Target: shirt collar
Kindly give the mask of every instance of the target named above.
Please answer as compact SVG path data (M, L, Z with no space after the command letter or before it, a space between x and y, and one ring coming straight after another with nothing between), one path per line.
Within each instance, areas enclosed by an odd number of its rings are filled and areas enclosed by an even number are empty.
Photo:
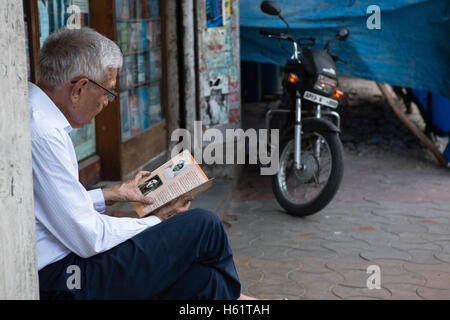
M64 115L61 111L48 96L43 90L36 85L30 82L29 85L29 99L30 103L33 107L33 111L38 111L43 114L46 119L53 125L58 128L64 129L68 133L73 129L68 121Z

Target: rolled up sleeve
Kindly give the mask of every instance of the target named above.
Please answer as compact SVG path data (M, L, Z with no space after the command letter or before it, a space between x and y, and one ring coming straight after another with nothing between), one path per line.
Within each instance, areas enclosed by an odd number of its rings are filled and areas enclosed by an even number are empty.
M93 203L94 208L97 212L102 213L104 213L106 209L106 206L102 190L100 189L92 189L94 190L89 190L88 193Z

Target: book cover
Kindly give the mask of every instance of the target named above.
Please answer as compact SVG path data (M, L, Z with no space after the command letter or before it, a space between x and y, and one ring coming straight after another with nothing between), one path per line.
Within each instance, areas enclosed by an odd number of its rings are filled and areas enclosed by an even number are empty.
M154 42L153 46L156 47L161 47L161 28L160 21L154 21L153 24L153 42Z
M140 129L143 130L148 128L149 126L149 117L148 96L148 86L141 86L136 89L136 93L138 100L139 115L140 123Z
M146 31L147 45L147 49L149 49L153 48L153 22L149 21L150 22L146 22Z
M152 2L155 0L145 0L145 4L146 10L145 9L148 18L152 17Z
M162 117L161 105L160 100L160 89L159 85L155 85L157 86L150 86L149 89L149 122L152 123L160 121Z
M128 99L129 101L128 92L126 91L120 93L120 103L121 119L121 123L122 141L123 141L129 138L131 134L130 129L130 116L129 112L130 112L128 105Z
M152 50L149 54L149 60L148 58L149 63L148 67L149 71L149 76L150 80L156 80L161 78L161 54L160 50Z
M143 17L143 10L142 6L143 4L141 0L135 0L135 16L133 16L137 19L142 19Z
M120 19L121 18L122 6L122 0L115 0L116 19Z
M138 83L141 83L146 81L147 79L146 75L147 71L146 64L146 58L144 54L141 54L137 55L137 77Z
M158 17L159 15L159 0L152 0L151 3L151 11L152 17Z
M126 19L130 18L129 8L129 4L130 0L116 0L116 17L120 19Z
M131 135L135 135L135 134L139 133L140 129L139 110L138 99L136 95L132 95L129 97L128 104L130 112L130 127Z
M137 0L127 0L128 2L128 10L129 14L128 18L132 19L136 18L136 4Z
M142 40L141 49L143 50L147 50L149 47L147 32L147 23L145 22L141 22L141 42Z
M126 87L132 87L135 85L136 81L136 77L137 69L136 60L134 55L126 55L124 61L126 65Z
M119 22L117 26L118 37L119 41L119 46L124 54L125 53L128 51L128 26L126 22Z
M128 26L128 50L131 51L137 51L140 49L141 41L140 39L141 35L141 30L140 32L141 27L141 23L129 23Z
M149 8L148 7L147 2L151 2L151 0L141 0L142 4L142 17L145 18L149 18L151 14L151 12L149 12Z

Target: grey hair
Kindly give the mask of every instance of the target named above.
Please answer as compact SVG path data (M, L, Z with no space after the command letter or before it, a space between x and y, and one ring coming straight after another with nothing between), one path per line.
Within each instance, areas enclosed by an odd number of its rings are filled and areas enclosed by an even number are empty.
M87 77L97 82L103 81L107 70L111 68L122 68L123 56L117 44L90 28L86 27L78 29L72 29L64 28L54 32L46 39L39 53L37 79L41 83L52 90L58 89L75 77Z

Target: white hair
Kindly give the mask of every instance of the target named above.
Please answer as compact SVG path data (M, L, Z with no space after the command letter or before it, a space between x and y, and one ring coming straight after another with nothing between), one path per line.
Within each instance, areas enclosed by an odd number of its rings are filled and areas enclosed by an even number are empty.
M86 77L97 82L103 81L107 71L111 68L121 68L123 61L122 53L116 43L90 28L86 27L78 29L73 29L63 28L51 34L45 41L40 51L38 59L38 81L50 89L55 90L63 86L72 79L79 77Z

